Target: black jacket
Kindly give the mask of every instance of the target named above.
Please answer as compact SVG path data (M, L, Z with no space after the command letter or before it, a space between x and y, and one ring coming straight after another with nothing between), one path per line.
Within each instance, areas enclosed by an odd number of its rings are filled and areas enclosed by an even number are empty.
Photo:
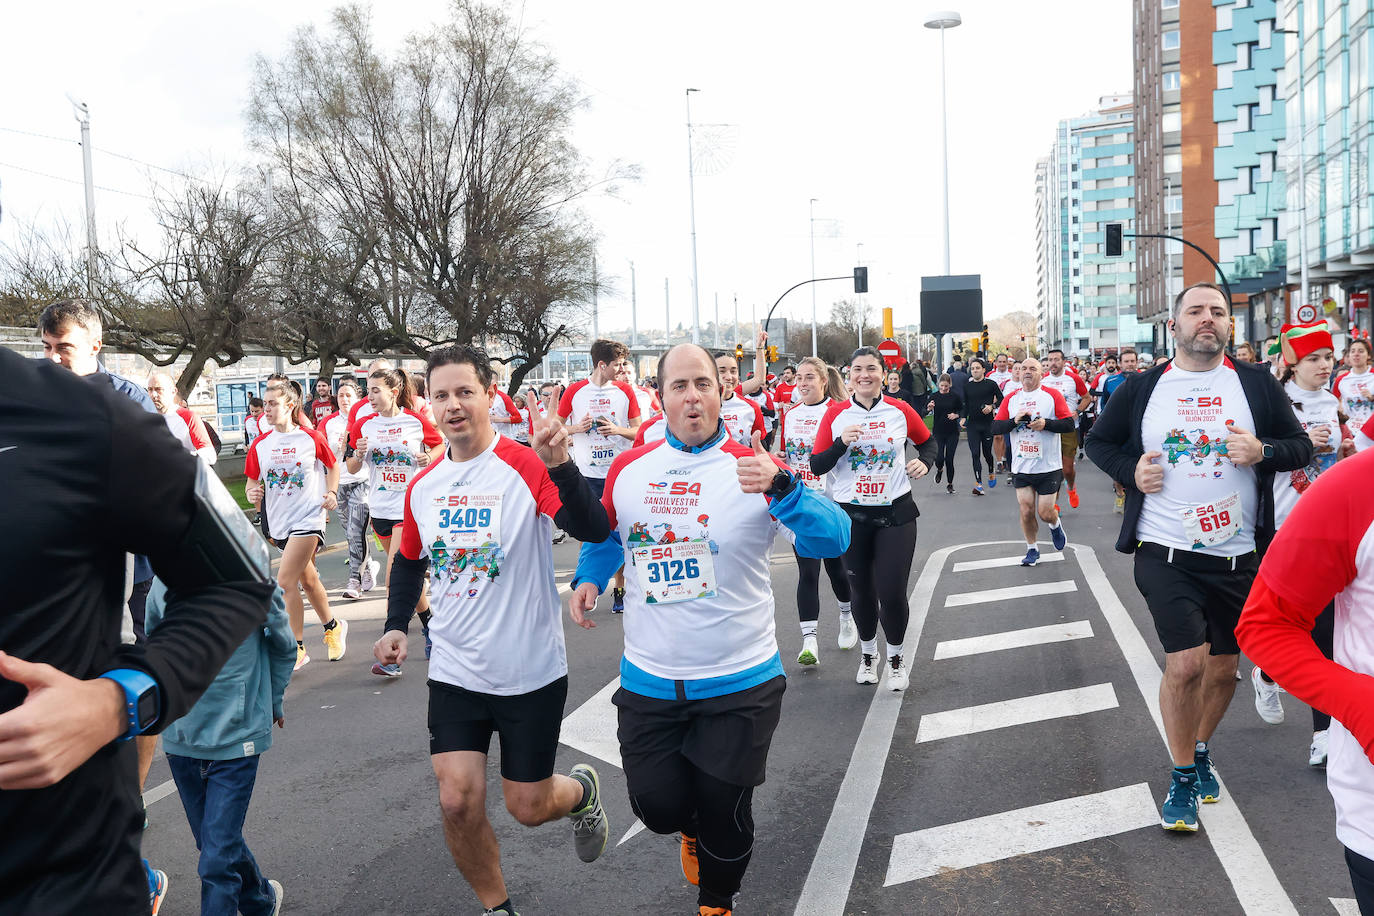
M1136 531L1144 499L1134 482L1135 467L1144 451L1141 428L1145 411L1158 379L1172 362L1129 377L1117 388L1088 434L1084 449L1094 464L1123 486L1125 491L1124 517L1115 549L1132 554L1137 544ZM1262 553L1274 535L1273 473L1303 468L1312 459L1313 445L1297 421L1282 386L1264 368L1242 363L1234 365L1254 420L1254 435L1273 449L1273 455L1255 466L1259 497L1256 524L1256 546Z

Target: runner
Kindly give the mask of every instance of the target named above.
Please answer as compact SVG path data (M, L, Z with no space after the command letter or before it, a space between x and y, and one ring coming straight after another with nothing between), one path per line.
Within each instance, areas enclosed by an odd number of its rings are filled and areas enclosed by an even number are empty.
M986 376L996 383L999 390L1003 390L1007 382L1013 378L1012 374L1008 367L1008 357L1006 353L998 353L994 360L992 370L987 372ZM993 436L993 451L996 462L994 474L1001 474L1006 467L1005 444L1004 436L997 435Z
M880 396L883 376L881 357L873 347L860 347L851 358L850 375L855 391L851 399L830 405L818 430L810 467L815 474L828 474L829 493L851 518L850 544L843 558L851 582L852 606L858 627L862 656L855 682L862 684L878 684L880 659L876 639L879 621L887 639L888 688L903 691L909 682L909 667L902 651L909 615L907 583L913 558L919 512L912 497L910 481L926 475L937 451L926 425L907 404ZM918 447L918 457L907 462L905 444L908 439Z
M948 374L941 374L938 384L938 390L934 397L932 407L934 424L933 431L937 445L936 474L935 480L937 484L945 480L947 493L954 494L955 460L959 442L959 420L963 413L963 403L958 394L952 390L952 381Z
M214 465L218 457L218 452L208 434L202 419L187 407L178 405L176 384L168 373L154 372L149 376L146 387L150 398L167 425L174 438L190 453L195 455L208 465Z
M329 378L318 378L315 384L315 397L305 409L314 426L318 429L323 420L338 410L336 403L332 395L332 384Z
M1310 463L1313 445L1296 421L1279 384L1265 370L1230 362L1223 349L1231 315L1227 295L1211 283L1188 286L1173 303L1171 327L1177 350L1171 363L1125 379L1089 435L1086 448L1093 463L1126 488L1127 498L1117 549L1135 555L1135 580L1151 612L1167 658L1159 696L1162 718L1174 767L1160 818L1167 830L1197 831L1197 801L1216 802L1221 791L1211 768L1209 743L1235 691L1238 653L1233 630L1258 565L1258 554L1271 532L1274 473L1300 469Z
M1374 454L1363 453L1325 472L1301 498L1266 553L1236 629L1239 644L1249 658L1275 676L1292 695L1331 714L1327 784L1336 805L1336 838L1343 844L1359 912L1374 913L1374 744L1374 580L1368 551L1374 538L1374 503L1368 483L1374 473ZM1314 640L1318 619L1334 604L1333 651L1330 657Z
M1047 352L1047 371L1041 380L1041 387L1057 391L1073 411L1075 420L1085 412L1092 402L1087 386L1081 378L1067 369L1063 350L1055 348ZM1077 509L1080 503L1076 485L1075 459L1080 443L1076 429L1060 434L1063 473L1070 507Z
M986 365L982 360L975 358L969 364L971 377L964 390L966 429L968 446L971 456L975 482L972 493L977 496L984 495L983 484L983 466L979 455L986 461L989 474L989 487L996 487L997 475L993 457L991 424L1003 397L998 385L984 375Z
M260 397L253 397L248 400L248 411L244 418L245 450L254 440L267 431L267 425L263 419L264 403Z
M571 427L574 460L597 498L601 498L607 473L615 458L632 446L641 422L639 401L631 385L616 379L627 368L631 353L623 343L599 338L590 347L590 359L593 367L591 376L572 385L563 394L557 409L558 418ZM624 571L616 572L611 613L618 614L624 611L625 588Z
M437 778L445 839L453 860L489 914L516 915L501 869L498 843L486 813L487 760L492 732L500 734L502 786L506 807L520 824L534 826L565 817L572 818L576 853L583 862L595 861L604 850L609 832L594 768L578 763L567 776L553 773L567 690L567 663L550 539L552 517L576 538L602 541L609 532L604 512L568 454L568 429L551 417L538 422L532 449L522 447L493 430L490 409L497 393L488 354L473 347L455 346L436 350L428 359L428 387L448 445L405 491L384 634L373 647L378 666L399 666L407 657L407 626L428 582L435 608L428 718L432 764Z
M375 414L375 410L371 402L371 397L367 396L366 383L364 383L364 397L354 404L347 415L349 429L359 420ZM386 359L379 358L370 362L367 368L368 380L373 372L384 369L388 370L393 368L392 363ZM414 403L412 389L412 408Z
M1332 391L1339 400L1341 407L1349 417L1352 428L1361 428L1374 414L1374 374L1370 368L1372 351L1370 340L1363 338L1351 340L1346 349L1344 359L1348 369L1337 375L1332 385Z
M1029 548L1021 566L1035 566L1039 560L1037 541L1039 526L1037 516L1049 525L1052 542L1056 550L1063 551L1068 541L1056 505L1057 494L1063 479L1060 435L1073 430L1073 413L1057 389L1041 385L1042 369L1039 361L1028 357L1023 361L1021 375L1022 389L1002 401L993 424L993 430L1009 436L1011 447L1011 481L1017 495L1021 527Z
M662 414L658 414L651 417L639 426L634 440L633 447L637 447L655 442L662 441L665 437L667 428Z
M784 414L780 427L779 445L785 464L809 488L824 493L826 480L811 472L810 459L819 425L831 405L844 400L846 396L838 374L817 357L806 357L801 360L799 372L794 373L799 401ZM821 567L825 568L839 607L838 648L850 649L857 643L858 632L851 615L850 587L842 559L838 556L820 559L802 556L793 546L798 568L797 600L803 644L796 661L803 666L816 665L819 661L817 633L820 608L819 585Z
M529 445L531 433L533 429L533 413L530 409L530 404L533 399L523 395L516 395L512 400L522 419L520 423L513 426L512 439L523 445Z
M754 847L753 789L764 782L769 744L780 717L785 678L774 631L774 601L770 585L771 542L779 524L790 533L799 555L817 557L836 556L848 545L844 514L820 493L806 487L764 451L759 433L747 449L730 440L719 417L722 383L709 351L688 343L669 349L659 361L658 380L670 434L666 441L620 455L609 473L603 499L613 532L603 544L584 543L570 603L571 620L585 628L595 625L586 617L613 571L623 563L633 571L625 623L620 687L612 699L618 708L620 749L633 812L656 834L682 833L680 858L686 880L697 885L699 914L729 915Z
M348 551L348 563L351 575L342 593L345 598L356 599L374 588L376 576L380 569L380 563L368 556L367 530L369 515L369 488L367 475L349 471L345 465L348 446L348 426L347 417L360 394L357 384L352 379L346 379L340 383L336 394L338 410L321 421L320 429L342 469L339 482L337 515L344 529Z
M720 411L720 418L725 425L727 432L736 443L745 445L750 444L754 431L764 437L766 430L763 413L755 402L743 396L739 381L739 364L732 352L722 351L714 358L724 390Z
M297 647L296 671L311 661L304 645L304 606L301 594L303 588L323 626L328 661L340 661L345 655L348 623L332 614L326 592L314 564L314 553L324 545L325 513L336 509L339 470L334 454L321 434L299 425L303 412L292 388L275 381L265 389L265 416L271 428L249 447L244 470L249 482L245 493L252 502L262 505L265 492L271 494L264 511L273 545L283 552L276 580L285 593L286 606Z
M410 375L402 370L378 368L372 371L368 381L368 398L372 412L350 424L347 470L356 474L366 465L368 472L371 526L386 554L385 582L389 584L394 560L401 543L391 535L400 524L406 489L418 468L423 468L442 454L442 437L424 416L413 409L413 394ZM420 618L428 648L430 616L428 598L422 593L415 608ZM396 677L402 674L401 667L375 663L371 671L379 676ZM352 413L359 416L361 410L355 404Z
M783 412L800 399L794 395L797 382L797 367L789 363L782 369L780 379L774 389L774 401Z
M502 389L498 388L492 404L490 414L493 427L500 434L516 440L518 430L525 425L526 421L514 399Z
M1101 409L1105 409L1111 395L1127 377L1138 373L1138 356L1133 349L1128 348L1121 351L1119 359L1119 370L1101 379L1100 384L1101 398ZM1125 490L1120 482L1112 481L1115 495L1114 513L1121 514L1124 510L1124 500Z

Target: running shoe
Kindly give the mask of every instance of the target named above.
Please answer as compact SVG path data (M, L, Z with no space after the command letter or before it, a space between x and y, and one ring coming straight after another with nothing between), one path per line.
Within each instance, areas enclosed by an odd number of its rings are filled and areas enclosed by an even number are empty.
M402 670L399 664L394 663L384 664L375 661L371 669L372 674L389 678L396 678L402 676Z
M1197 789L1194 778L1183 776L1174 770L1170 787L1161 809L1161 825L1164 829L1173 831L1196 832L1198 828L1197 815L1198 810Z
M369 558L363 566L360 577L361 592L369 592L376 586L376 577L381 570L381 564L377 561Z
M352 599L359 599L361 596L361 583L360 579L356 577L351 577L348 582L342 593L342 597Z
M841 614L839 621L839 629L837 639L837 644L840 649L851 649L857 644L858 638L857 627L850 614Z
M336 627L324 631L323 639L327 650L327 657L329 661L334 662L342 659L346 651L346 640L348 629L348 621L335 617L337 623Z
M803 646L797 658L799 664L805 666L813 666L818 664L818 653L817 638L814 634L803 637Z
M566 533L560 529L555 529L552 538L552 544L557 545L563 543L566 538Z
M972 488L972 495L979 496L984 495L984 491L982 485L977 485Z
M1027 567L1032 567L1036 565L1040 558L1040 553L1036 547L1030 547L1027 552L1020 565Z
M732 916L732 910L729 908L703 905L699 905L698 916Z
M144 865L149 887L150 906L151 916L158 916L161 906L167 894L169 883L167 875L163 870L149 868L145 860Z
M519 913L503 906L496 909L483 909L483 916L519 916Z
M1195 753L1195 764L1198 774L1196 787L1199 800L1203 803L1217 803L1220 799L1220 785L1210 761L1210 754L1204 751Z
M625 609L624 599L625 597L625 588L613 588L613 602L611 610L611 614L623 614Z
M988 484L989 488L996 488L998 478L996 474L994 474L989 476Z
M297 660L293 670L297 671L301 670L304 666L310 662L310 657L304 647L298 646Z
M1073 488L1068 489L1068 498L1070 506L1075 509L1079 508L1079 496L1077 491L1074 487Z
M1256 695L1255 702L1256 710L1263 721L1272 725L1283 724L1285 717L1284 711L1279 694L1278 684L1266 682L1263 678L1261 669L1257 666L1252 669L1251 679Z
M1085 457L1085 452L1083 449L1079 449L1076 456L1076 460L1083 460Z
M888 689L895 691L904 691L909 685L909 670L902 655L895 655L888 659L889 668L887 682Z
M570 812L568 816L573 822L575 849L580 860L587 863L596 861L606 848L609 832L609 824L600 799L599 778L594 768L586 764L576 764L568 775L588 788L588 800L585 805Z
M935 477L935 483L938 484L942 482L943 472L943 467L937 467L937 471Z
M947 493L952 495L955 493L955 489L952 483L947 485L946 489Z
M1067 538L1062 521L1058 527L1050 529L1052 543L1056 550L1063 551L1067 544Z
M856 675L856 684L872 684L876 685L879 681L878 667L879 659L877 655L864 653L861 658L861 662Z
M684 833L680 833L680 861L682 872L688 883L695 886L699 885L699 862L697 846L697 840Z
M270 912L270 916L279 916L282 906L284 898L284 890L282 884L278 881L274 879L269 879L268 882L274 894L274 905Z
M425 658L427 661L431 658L433 642L432 641L429 626L422 624L422 631L425 643Z
M1327 730L1313 732L1312 742L1309 751L1309 766L1316 767L1326 767L1328 755L1328 734Z
M1114 514L1124 514L1124 496L1119 495L1115 497L1113 510Z

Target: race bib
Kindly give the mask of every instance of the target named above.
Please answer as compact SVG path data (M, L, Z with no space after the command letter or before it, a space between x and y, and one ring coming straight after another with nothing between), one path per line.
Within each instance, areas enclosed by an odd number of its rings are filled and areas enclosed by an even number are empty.
M601 434L595 425L588 432L591 450L591 466L598 468L608 468L613 462L617 453L615 448L609 438Z
M500 543L502 496L498 494L473 494L437 496L436 520L443 539L449 548L474 548Z
M1192 549L1198 550L1219 545L1229 540L1240 532L1241 512L1240 495L1236 491L1219 500L1186 508L1180 513L1186 535L1193 542Z
M848 458L851 470L854 475L854 490L851 502L858 505L877 506L890 505L892 500L889 491L891 473L896 460L893 442L886 435L885 424L875 423L868 426L850 447Z
M710 542L683 542L663 545L648 545L634 548L631 552L632 562L647 604L666 604L702 598L716 597L716 584Z
M1041 459L1042 453L1040 437L1035 435L1018 437L1017 446L1017 452L1020 457L1033 461Z
M808 489L817 490L822 490L824 487L824 480L812 472L808 464L801 467L793 467L792 469L796 475Z

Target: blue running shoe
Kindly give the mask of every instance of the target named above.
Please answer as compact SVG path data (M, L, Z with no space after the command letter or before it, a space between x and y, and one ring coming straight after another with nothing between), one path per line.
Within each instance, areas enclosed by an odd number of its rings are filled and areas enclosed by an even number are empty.
M1021 566L1032 567L1036 565L1040 557L1039 550L1035 547L1030 547L1026 555L1021 562Z
M995 488L997 484L997 474L993 474L989 476L988 484L989 488Z
M1217 803L1220 798L1220 785L1210 761L1210 755L1208 751L1195 752L1195 764L1198 775L1196 786L1199 799L1202 803Z
M146 859L143 863L148 884L150 903L150 916L158 916L162 904L167 894L169 882L166 873L159 869L152 869L148 864Z
M611 610L611 614L623 614L625 609L625 588L613 588L613 604Z
M402 670L399 665L394 663L388 664L382 664L375 661L370 671L375 675L390 678L400 677L402 674Z
M432 648L433 645L430 633L430 628L426 625L422 625L422 628L425 644L424 654L427 661L431 658Z
M1173 831L1194 832L1198 830L1197 812L1198 808L1196 778L1181 774L1175 770L1172 774L1172 781L1161 811L1161 824L1164 829Z
M1056 550L1063 551L1067 544L1067 537L1061 520L1059 527L1050 529L1052 542Z

